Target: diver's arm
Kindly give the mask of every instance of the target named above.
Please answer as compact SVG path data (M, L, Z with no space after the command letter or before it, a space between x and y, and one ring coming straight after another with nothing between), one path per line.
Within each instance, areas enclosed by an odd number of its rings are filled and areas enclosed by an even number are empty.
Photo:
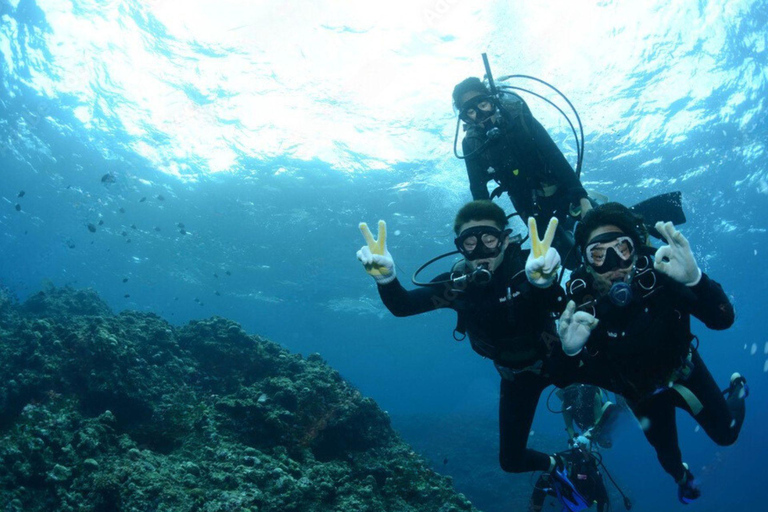
M732 304L723 290L720 284L710 278L703 272L700 281L695 285L686 289L694 293L695 298L690 305L690 313L701 321L709 328L715 330L723 330L729 328L733 323L735 319L735 312Z
M553 284L546 288L542 288L532 287L528 293L530 298L537 304L541 311L546 312L547 315L552 314L560 315L563 311L566 303L564 290L559 285Z
M573 415L571 412L571 406L566 406L566 402L563 402L562 414L569 440L572 439L577 435L574 428Z
M412 290L406 290L397 278L386 284L377 286L382 301L389 311L396 317L405 317L419 314L437 309L451 307L453 301L456 297L456 292L451 293L450 287L437 285L433 287L422 287ZM448 274L444 274L435 279L442 280L447 279Z
M587 198L588 194L577 177L575 172L557 145L552 139L544 127L531 115L527 120L530 124L533 137L538 150L542 157L548 170L556 178L558 187L562 189L561 193L566 195L569 201L574 204L580 204L581 198Z
M595 392L595 397L593 403L593 417L594 419L592 427L596 432L599 428L603 414L603 395L601 389L597 388Z
M490 195L488 191L487 184L489 180L489 176L487 172L488 167L485 159L478 155L465 159L465 163L471 192L473 200L477 200L490 199ZM464 139L462 145L464 154L470 154L476 150L479 144L477 141Z

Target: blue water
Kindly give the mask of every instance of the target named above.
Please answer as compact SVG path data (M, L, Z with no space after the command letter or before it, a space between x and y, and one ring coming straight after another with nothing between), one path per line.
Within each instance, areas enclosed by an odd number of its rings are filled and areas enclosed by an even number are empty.
M498 379L491 365L451 338L454 316L446 311L403 320L390 317L353 255L362 243L356 224L388 220L391 250L404 281L424 260L450 249L452 215L470 197L463 164L451 154L455 117L449 101L453 85L467 76L483 74L480 54L487 51L496 75L523 73L545 78L567 94L581 114L587 138L583 178L586 187L628 204L669 190L682 190L688 222L683 228L703 269L723 284L737 307L738 321L728 332L710 332L697 323L703 357L722 384L734 369L747 375L751 388L747 420L737 445L719 449L681 415L680 436L685 457L701 478L705 493L696 510L760 510L768 448L765 438L768 349L764 309L768 287L768 152L768 1L751 1L541 2L397 1L375 6L366 2L216 2L128 1L0 0L0 283L22 299L49 283L95 288L116 312L126 309L156 312L175 324L213 315L225 316L300 353L317 352L392 415L455 413L495 417ZM674 489L636 428L627 426L605 459L634 498L637 511L676 509ZM530 97L530 106L573 162L574 148L566 122L545 103ZM563 425L541 405L534 431L558 435Z

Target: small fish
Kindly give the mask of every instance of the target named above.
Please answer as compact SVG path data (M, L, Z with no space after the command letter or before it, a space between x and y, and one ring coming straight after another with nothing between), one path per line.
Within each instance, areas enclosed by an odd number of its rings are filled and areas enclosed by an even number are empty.
M180 234L185 235L187 234L187 231L184 229L180 229Z
M146 197L142 197L139 201L141 203L145 202L146 201Z
M157 195L156 197L159 201L163 201L165 200L164 196L160 195Z
M218 296L220 296L221 295L219 291L215 291L215 295Z
M134 224L133 223L130 227L135 230L136 228L137 230L137 226Z
M101 182L106 184L107 183L115 183L116 181L115 176L110 173L106 173L108 174L103 175L101 179Z
M231 272L228 270L226 272L225 270L225 274L228 276L231 276Z
M125 237L126 236L129 234L125 231L123 231L122 230L121 235Z
M88 230L92 233L95 233L97 229L95 225L91 223L88 223L87 226Z
M218 279L219 277L217 273L214 273L213 276L214 277Z
M131 243L131 239L130 238L126 240L126 243Z
M156 232L160 232L161 230L161 228L156 226L154 229Z
M121 214L126 212L125 211L125 210L122 206L120 209L119 207L119 211Z
M17 197L20 198L24 197L25 193L25 192L26 191L22 190L18 193Z
M15 210L18 212L19 211L21 211L21 205L17 203L15 206Z
M124 283L128 282L129 279L127 278L123 278L122 281Z
M185 226L184 223L179 222L177 225L177 227L183 230L184 228L185 230Z
M77 246L72 242L70 241L67 241L67 244L68 248L73 249Z
M99 227L100 226L104 224L104 221L100 219L98 223Z
M125 293L124 298L130 298L130 294L126 294Z
M198 299L197 297L193 300L198 303L200 302L199 297Z
M443 464L446 465L447 465L448 461L448 460L447 456L445 459L444 457Z

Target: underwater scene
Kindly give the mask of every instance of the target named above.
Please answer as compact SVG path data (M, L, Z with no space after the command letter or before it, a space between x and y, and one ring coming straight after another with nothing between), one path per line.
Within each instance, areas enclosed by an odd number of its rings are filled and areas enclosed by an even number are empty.
M0 0L0 511L405 512L764 510L768 373L768 265L768 2L761 0L406 1Z

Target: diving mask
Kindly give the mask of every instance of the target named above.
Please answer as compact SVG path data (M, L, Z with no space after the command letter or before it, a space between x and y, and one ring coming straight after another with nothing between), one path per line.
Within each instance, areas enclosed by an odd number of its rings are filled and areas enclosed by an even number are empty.
M462 105L459 114L460 119L467 123L480 124L492 116L497 111L492 97L487 95L480 94L469 99Z
M467 260L472 261L480 259L495 258L501 254L503 242L510 232L510 230L500 230L491 226L476 226L464 230L455 240L455 244L458 250Z
M626 268L630 267L633 261L635 253L634 243L630 237L622 233L610 232L595 236L586 246L584 252L585 259L589 265L593 268L596 273L603 274L613 270Z

